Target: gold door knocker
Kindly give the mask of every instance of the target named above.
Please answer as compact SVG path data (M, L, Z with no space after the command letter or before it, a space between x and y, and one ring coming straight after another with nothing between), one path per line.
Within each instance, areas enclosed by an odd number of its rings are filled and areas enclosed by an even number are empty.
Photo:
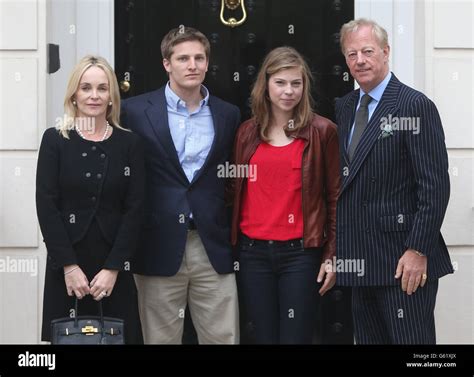
M221 21L223 24L232 28L239 26L244 23L247 17L247 14L245 9L244 0L221 0L221 10L220 17ZM240 5L242 9L242 17L241 19L237 21L234 17L232 17L227 20L225 20L224 15L224 6L228 9L233 10L237 9Z

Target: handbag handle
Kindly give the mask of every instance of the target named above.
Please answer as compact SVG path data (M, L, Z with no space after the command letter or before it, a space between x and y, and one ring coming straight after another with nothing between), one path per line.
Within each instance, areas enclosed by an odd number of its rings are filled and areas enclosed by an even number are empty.
M104 330L104 320L102 303L100 300L98 303L100 320L102 329L103 332ZM75 299L75 310L74 327L78 328L78 315L79 317L78 308L78 303L79 301L77 297Z

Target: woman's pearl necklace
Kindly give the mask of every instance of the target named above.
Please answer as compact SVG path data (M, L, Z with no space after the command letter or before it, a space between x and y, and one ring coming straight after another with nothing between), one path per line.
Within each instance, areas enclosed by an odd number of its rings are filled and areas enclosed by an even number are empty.
M109 125L108 121L106 121L106 125L104 134L101 140L99 141L101 142L105 140L107 136L109 129L110 125ZM83 134L79 127L78 128L76 124L75 127L75 129L82 139L89 140Z

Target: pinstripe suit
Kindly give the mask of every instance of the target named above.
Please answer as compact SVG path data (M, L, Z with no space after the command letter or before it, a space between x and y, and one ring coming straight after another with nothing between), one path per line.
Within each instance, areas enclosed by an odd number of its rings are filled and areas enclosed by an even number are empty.
M347 142L359 97L359 90L355 90L339 100L336 105L336 110L340 147L342 186L337 208L337 258L345 262L345 269L337 272L337 284L344 286L353 286L353 309L357 343L435 343L433 311L436 297L438 278L453 272L448 252L440 231L449 197L448 161L441 121L435 106L425 95L403 84L393 74L363 134L350 163L347 154ZM427 256L427 284L410 297L400 289L400 280L394 277L399 259L407 249L416 249ZM418 122L419 130L397 130L396 119L412 119L412 127ZM363 261L364 271L350 271L350 260ZM383 133L381 127L388 119L393 129Z

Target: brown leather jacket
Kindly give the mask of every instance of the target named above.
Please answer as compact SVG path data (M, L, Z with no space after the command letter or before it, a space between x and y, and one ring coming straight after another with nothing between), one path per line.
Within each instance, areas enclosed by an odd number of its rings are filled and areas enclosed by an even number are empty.
M338 139L336 125L327 118L314 114L312 122L307 126L299 130L295 137L304 139L305 143L302 165L302 203L304 231L303 238L305 248L324 246L323 261L334 256L336 248L336 204L340 188ZM243 123L239 128L236 135L232 163L235 164L247 164L261 142L258 129L252 118ZM246 183L246 178L236 178L231 180L228 192L229 198L233 204L231 239L232 245L236 245L239 232L240 210L243 188Z

